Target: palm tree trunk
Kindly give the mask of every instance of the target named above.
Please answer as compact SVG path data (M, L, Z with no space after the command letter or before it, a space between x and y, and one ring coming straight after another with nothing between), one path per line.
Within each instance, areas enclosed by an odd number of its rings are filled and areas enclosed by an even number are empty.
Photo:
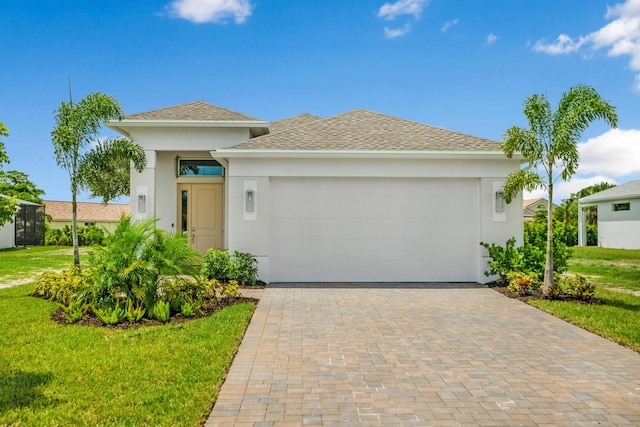
M547 217L547 236L546 257L543 292L546 294L549 288L553 283L553 273L554 269L553 264L553 192L553 184L552 177L549 178L549 195Z

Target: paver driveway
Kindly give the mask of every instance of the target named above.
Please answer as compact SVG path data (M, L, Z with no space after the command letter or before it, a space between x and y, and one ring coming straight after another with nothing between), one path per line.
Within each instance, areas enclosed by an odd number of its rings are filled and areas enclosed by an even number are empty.
M206 425L298 426L303 425L343 426L427 426L640 425L640 355L480 285L413 285L274 284L261 292L261 299L226 381Z

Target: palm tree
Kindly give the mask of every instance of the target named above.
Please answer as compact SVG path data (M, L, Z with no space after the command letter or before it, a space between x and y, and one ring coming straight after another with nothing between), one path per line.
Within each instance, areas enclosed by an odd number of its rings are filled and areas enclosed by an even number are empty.
M565 181L575 174L579 163L579 154L577 144L582 134L594 120L601 119L613 128L617 127L617 116L616 109L601 97L593 87L578 84L563 95L556 110L552 111L550 104L546 96L535 94L524 101L524 112L529 124L528 130L515 126L508 129L502 140L501 147L504 153L510 158L518 151L528 160L528 166L509 175L504 190L504 198L508 203L522 190L532 191L538 188L544 188L548 194L546 263L544 277L544 290L545 294L553 282L552 236L553 232L553 194L554 184L560 179Z
M108 120L121 120L124 116L124 112L118 100L114 97L98 92L89 94L75 105L72 100L68 102L63 101L55 112L55 126L51 134L57 164L69 172L72 197L72 232L74 259L74 266L80 267L78 244L77 221L77 195L79 190L88 188L92 190L93 194L102 196L105 203L113 197L113 193L105 195L100 188L95 189L95 182L101 181L95 176L102 176L103 180L111 180L112 176L99 172L100 168L107 168L110 164L109 157L113 155L120 159L124 152L133 162L135 169L141 172L147 163L142 148L130 140L120 140L118 144L108 141L98 142L96 147L92 150L90 145L95 144L103 123ZM117 152L113 152L113 145L117 148ZM96 155L91 153L98 153L98 160L95 159ZM128 177L128 167L126 171Z

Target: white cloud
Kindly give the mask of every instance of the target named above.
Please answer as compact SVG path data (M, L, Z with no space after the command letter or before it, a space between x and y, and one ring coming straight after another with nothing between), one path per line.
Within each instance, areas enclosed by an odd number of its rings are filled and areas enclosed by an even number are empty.
M385 3L378 11L378 16L387 20L393 20L397 17L403 15L412 15L416 20L420 18L424 7L428 4L428 0L399 0L394 3Z
M630 56L630 69L634 71L640 71L640 0L628 0L608 8L604 18L612 21L601 28L585 36L573 38L565 34L560 34L554 42L548 44L541 40L536 42L532 49L538 52L554 55L576 52L584 46L590 46L593 50L608 49L607 55L611 57L620 56ZM640 92L640 74L637 74L634 88Z
M493 44L498 38L497 36L492 33L489 33L487 37L487 44Z
M535 51L552 55L563 54L574 52L578 50L582 45L584 43L584 39L574 40L569 36L564 34L560 34L554 43L546 44L541 41L537 41L533 47L534 52Z
M447 32L449 28L453 26L458 24L458 18L455 18L454 20L446 22L441 29L442 32Z
M580 154L580 165L577 172L579 174L600 174L618 178L636 174L640 174L640 130L634 130L612 129L597 137L589 139L584 143L577 144Z
M387 27L384 28L385 36L387 38L394 38L398 37L403 36L409 32L411 28L410 24L406 23L404 27L396 29L392 29Z
M248 0L176 0L168 6L170 16L179 18L196 23L205 23L207 22L220 23L226 22L227 19L232 18L236 24L244 23L252 13L252 6Z

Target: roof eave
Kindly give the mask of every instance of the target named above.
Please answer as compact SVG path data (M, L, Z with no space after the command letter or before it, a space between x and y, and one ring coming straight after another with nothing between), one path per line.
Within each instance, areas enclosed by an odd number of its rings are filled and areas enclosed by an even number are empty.
M599 204L597 203L606 202L620 200L627 200L640 198L640 194L627 194L625 195L611 196L607 196L599 198L589 199L590 195L584 198L578 200L579 205L587 207L588 206L593 206Z
M416 151L394 150L266 150L254 149L250 150L226 149L219 149L214 152L218 156L228 158L377 158L414 159L418 158L427 159L496 159L503 160L508 159L502 151ZM522 157L513 155L513 159L522 161Z
M251 130L254 135L260 135L268 133L269 129L269 122L260 120L250 121L225 121L203 120L157 120L135 119L125 119L121 120L112 120L105 122L106 126L128 137L130 136L128 128L146 127L178 128L247 128Z

